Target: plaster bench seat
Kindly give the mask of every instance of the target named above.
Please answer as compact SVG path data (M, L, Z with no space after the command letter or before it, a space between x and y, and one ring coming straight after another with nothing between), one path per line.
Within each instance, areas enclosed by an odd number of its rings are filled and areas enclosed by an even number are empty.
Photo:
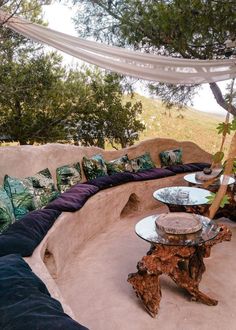
M44 239L36 249L31 257L26 259L29 263L34 271L46 284L52 295L56 297L63 303L64 309L67 313L76 319L70 300L66 299L57 280L65 279L64 274L74 264L73 259L77 262L81 251L86 251L87 246L105 233L109 237L109 230L113 230L113 226L119 237L119 226L122 231L123 226L127 227L127 235L132 237L134 233L134 222L147 213L160 212L167 209L160 203L155 200L152 196L153 191L159 188L169 185L187 185L183 178L184 174L179 174L174 176L149 181L133 182L103 190L92 196L80 210L76 212L63 212L59 217ZM99 251L100 243L95 243L97 246L94 251L95 255ZM82 319L78 318L81 323L89 326L86 322L84 323ZM76 285L80 286L79 282L75 281ZM96 267L100 267L99 260ZM115 269L118 274L120 269ZM123 241L121 236L121 246ZM127 250L126 255L130 253ZM134 265L137 259L134 259Z
M148 243L138 238L134 232L134 226L143 217L153 213L167 212L167 207L152 204L151 210L140 209L135 206L135 198L128 209L122 213L122 206L127 205L128 195L124 196L121 207L115 208L109 196L110 189L92 197L81 210L75 213L76 221L68 218L68 214L62 214L49 232L48 235L35 251L32 257L26 259L35 271L53 291L57 290L57 298L62 301L65 311L79 322L94 330L128 330L132 329L139 330L147 329L154 330L160 327L165 330L174 329L176 325L183 330L204 328L205 322L213 328L221 329L227 321L227 329L233 330L235 325L235 319L229 316L234 314L235 293L234 289L236 285L234 259L236 224L228 224L233 232L233 241L229 244L224 244L214 247L211 258L206 261L207 271L204 275L201 283L203 290L214 296L216 292L220 303L215 308L196 303L190 303L187 295L179 289L165 276L161 277L163 297L158 318L153 320L145 311L127 281L127 275L135 270L137 261L143 256L148 249ZM93 203L95 207L89 212L87 219L92 221L83 221L84 216L83 211L86 207L90 208ZM125 195L120 187L111 188L113 195ZM112 207L109 214L102 208L107 203ZM95 199L101 203L101 207L96 208ZM106 219L102 226L100 222L102 217ZM219 312L221 316L220 320L216 316ZM83 238L79 235L83 231Z

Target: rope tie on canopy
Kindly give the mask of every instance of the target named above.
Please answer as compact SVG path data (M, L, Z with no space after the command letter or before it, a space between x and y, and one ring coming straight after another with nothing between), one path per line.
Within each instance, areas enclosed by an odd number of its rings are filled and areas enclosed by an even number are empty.
M140 51L134 51L115 46L111 46L104 44L68 35L28 21L22 18L9 15L0 9L0 23L20 34L37 42L46 44L89 63L96 65L102 68L122 74L146 80L175 84L182 84L189 85L215 82L230 79L236 76L236 61L231 59L215 60L201 60L176 58L144 53Z

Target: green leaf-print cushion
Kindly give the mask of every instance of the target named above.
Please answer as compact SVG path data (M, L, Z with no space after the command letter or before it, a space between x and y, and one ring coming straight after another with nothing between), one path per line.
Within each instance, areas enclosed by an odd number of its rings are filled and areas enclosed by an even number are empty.
M57 183L58 190L61 192L63 192L67 190L72 186L81 181L81 170L79 162L74 164L66 165L59 167L56 169Z
M11 224L15 221L15 217L13 207L11 200L6 192L3 187L0 187L0 233L1 233Z
M125 155L113 160L106 162L107 169L108 175L110 175L127 171L132 171L132 168L129 159L127 155Z
M134 172L137 172L154 168L156 167L152 159L151 158L150 153L146 152L146 153L140 156L130 160L131 165Z
M91 180L96 178L99 177L107 175L107 168L104 160L102 156L103 155L95 155L91 158L83 157L82 162L82 166L87 180Z
M177 149L169 150L162 151L159 155L160 157L161 165L162 167L166 166L173 165L183 164L182 159L182 149L180 148Z
M22 217L27 213L32 210L39 209L47 205L47 204L58 196L58 193L55 188L51 175L50 171L48 169L44 169L33 176L22 179L11 177L6 175L4 179L4 187L8 195L12 201L16 221Z

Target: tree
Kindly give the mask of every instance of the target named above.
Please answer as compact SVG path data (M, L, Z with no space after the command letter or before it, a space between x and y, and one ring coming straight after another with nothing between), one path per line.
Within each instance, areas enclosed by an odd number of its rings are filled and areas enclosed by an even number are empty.
M68 116L65 111L65 106L61 107L64 101L64 96L61 89L62 83L62 79L65 74L65 69L62 68L61 59L56 53L46 54L43 51L43 47L12 31L1 24L0 27L1 38L0 49L0 130L3 135L14 141L19 141L20 144L54 141L67 135L64 125L64 120ZM0 8L13 15L18 14L22 15L33 22L43 24L42 15L42 5L51 4L51 0L37 0L29 1L25 0L19 1L6 0L0 2Z
M74 5L78 4L80 5L76 21L76 26L78 31L81 36L92 36L97 39L121 46L133 47L135 49L141 49L147 52L164 55L189 59L221 59L227 57L234 56L234 50L228 42L229 47L225 49L225 43L227 39L235 40L236 22L236 0L128 0L124 1L120 0L73 0ZM180 105L184 105L191 102L192 97L197 91L199 86L170 85L160 83L152 85L151 89L170 106L174 104ZM210 87L218 104L235 116L236 114L236 107L232 106L228 109L228 104L216 82L212 82Z
M22 15L31 20L35 22L37 21L39 24L40 20L42 23L42 19L40 17L42 13L42 6L45 5L50 5L52 2L52 0L23 0L19 1L13 0L0 0L0 8L10 14L11 17L17 14L18 14Z
M138 138L138 132L144 129L144 125L135 118L142 108L140 102L133 105L129 102L122 104L123 90L118 76L104 75L98 70L66 70L62 65L61 58L54 53L45 54L42 47L10 30L2 24L0 28L1 37L0 50L0 130L2 135L6 136L13 141L17 141L21 144L27 144L51 142L61 140L67 141L73 138L84 145L96 145L104 148L105 140L109 140L111 144L120 144L124 146L131 144ZM0 1L0 7L13 15L18 14L22 15L33 22L43 24L41 9L44 4L51 4L50 0L17 1L9 0Z
M124 146L131 144L138 138L138 132L144 129L144 125L136 119L136 115L141 112L141 104L137 103L133 105L129 102L122 104L123 91L118 75L103 75L100 70L93 71L86 69L72 69L68 71L62 66L61 59L56 53L45 54L41 51L34 54L33 58L31 53L22 55L18 54L17 60L4 62L0 67L0 132L13 141L17 141L21 144L27 144L63 141L78 141L83 145L96 145L104 148L105 140L109 140L112 145L117 144Z
M134 143L138 139L139 133L146 127L136 118L142 111L142 106L140 102L133 103L129 102L123 102L123 89L121 83L121 77L115 74L105 74L101 71L97 70L93 71L88 68L82 72L71 71L69 77L71 84L69 89L72 91L75 89L79 90L80 102L78 103L74 102L73 109L73 121L77 126L76 132L72 133L74 140L83 145L88 146L94 145L103 148L105 147L106 140L115 148L119 145L125 147ZM79 86L84 86L84 90L79 89Z
M64 88L65 88L63 79L66 73L64 68L61 65L61 58L54 53L46 55L42 52L35 54L33 58L28 58L24 52L24 56L18 56L18 61L10 61L0 66L0 133L10 137L12 141L17 141L21 144L27 144L51 142L66 138L67 134L67 130L65 126L65 122L70 114L68 104L69 100L65 97Z
M0 23L0 37L1 35L0 51L1 57L4 53L6 61L12 60L17 56L18 52L22 53L24 51L28 52L40 48L39 45L35 45L32 41L5 27L4 23L6 23L7 19ZM0 9L10 14L9 18L17 14L18 14L33 22L40 24L45 24L42 19L42 6L51 4L52 0L23 0L19 1L11 0L0 0Z

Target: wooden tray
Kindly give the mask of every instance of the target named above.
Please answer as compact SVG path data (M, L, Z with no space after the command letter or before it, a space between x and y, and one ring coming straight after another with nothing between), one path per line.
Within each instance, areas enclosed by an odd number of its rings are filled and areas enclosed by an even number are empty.
M160 215L155 221L157 231L163 232L168 234L183 235L188 234L195 233L202 229L202 224L198 218L198 216L194 214L190 213L180 212L173 212L171 213L165 213Z
M222 172L222 168L216 168L218 169L213 169L211 174L206 174L203 172L198 172L195 174L195 178L200 181L204 181L213 180L218 178Z

